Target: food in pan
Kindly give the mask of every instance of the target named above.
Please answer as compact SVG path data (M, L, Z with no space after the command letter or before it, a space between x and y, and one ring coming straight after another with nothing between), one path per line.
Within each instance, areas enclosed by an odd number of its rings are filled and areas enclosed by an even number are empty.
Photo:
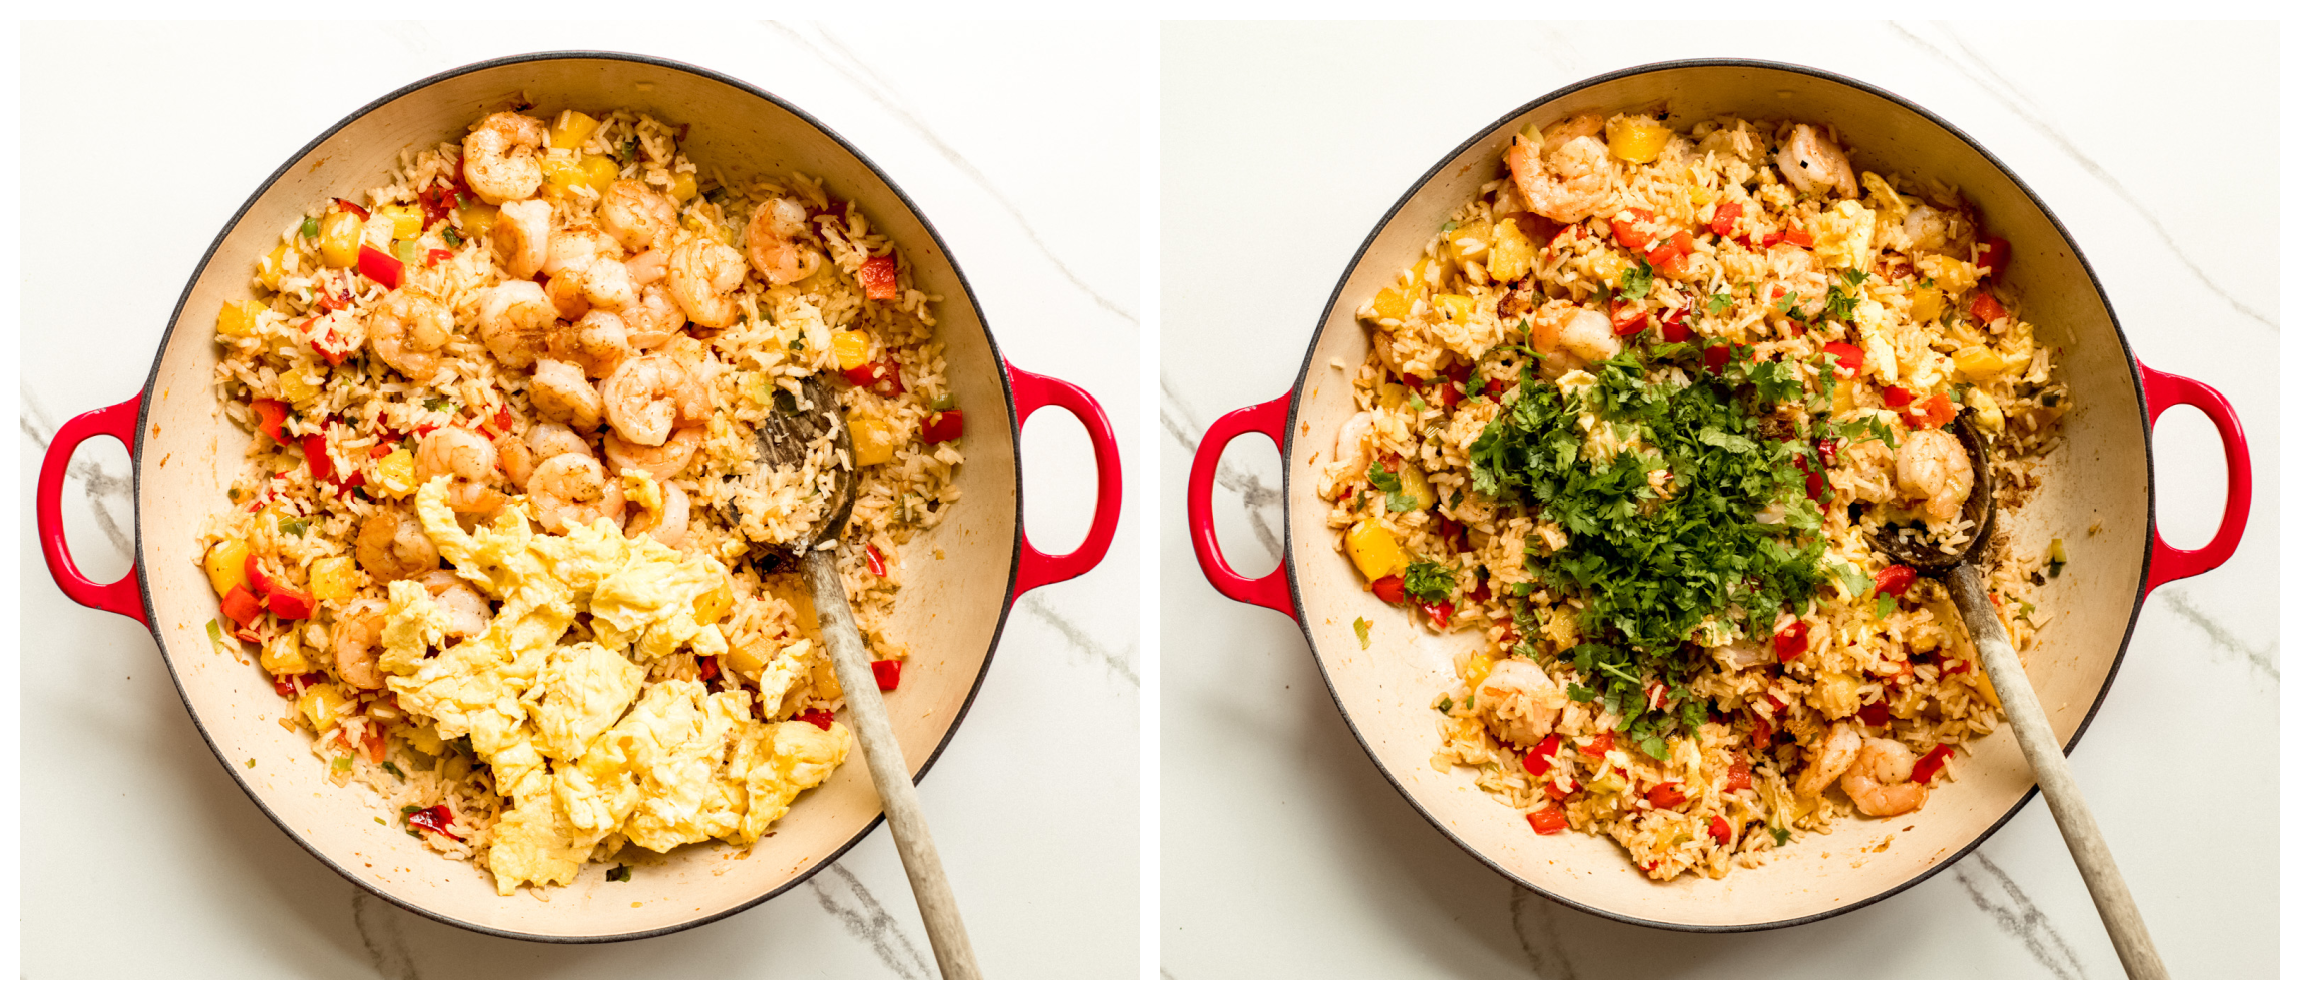
M1357 309L1374 342L1319 485L1338 544L1396 618L1356 622L1361 634L1418 621L1439 632L1475 631L1484 642L1458 664L1459 683L1432 694L1440 769L1475 768L1477 785L1527 815L1530 836L1574 830L1613 837L1648 878L1725 874L1845 817L1907 814L1955 772L1957 747L1992 730L2000 708L1943 587L1878 553L1875 531L1910 532L1946 542L1977 530L1962 515L1975 471L1947 424L1962 418L1987 438L1999 509L2015 511L2033 490L2069 395L2002 278L2013 249L1949 188L1857 160L1827 123L1730 119L1684 123L1654 114L1572 115L1514 137L1498 175L1433 234L1421 259ZM2061 570L2058 551L2016 553L2002 531L1978 557L2017 646L2026 648L2044 621L2031 592Z
M627 844L658 852L712 839L747 845L844 760L851 738L834 716L843 701L800 583L771 556L819 517L812 484L835 457L827 440L806 469L761 468L755 432L800 378L819 375L838 383L861 481L839 552L851 601L883 689L897 686L909 649L886 630L902 576L901 547L956 503L963 415L949 393L931 296L914 287L897 248L853 206L804 176L728 180L743 164L699 168L679 150L687 130L629 110L531 115L521 106L487 114L457 140L405 150L383 186L315 204L254 267L253 297L227 303L217 320L219 397L230 418L254 435L227 514L210 520L196 550L222 603L210 637L247 643L335 784L371 786L382 821L491 872L499 892L572 883L586 861L608 861Z

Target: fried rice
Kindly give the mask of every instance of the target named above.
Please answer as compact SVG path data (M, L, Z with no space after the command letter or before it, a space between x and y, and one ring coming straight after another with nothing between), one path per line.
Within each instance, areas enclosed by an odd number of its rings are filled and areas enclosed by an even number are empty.
M890 630L905 545L956 503L961 423L935 330L935 297L915 287L905 256L851 203L807 176L733 178L681 154L687 129L632 110L530 114L525 104L483 117L466 135L402 151L383 185L312 205L253 268L252 297L227 303L218 318L217 396L227 418L253 436L227 512L209 519L194 551L223 602L210 636L238 656L247 645L283 700L282 727L303 731L334 784L372 788L380 821L493 873L500 893L572 882L582 862L712 840L747 846L847 754L842 698L795 562L779 555L821 515L817 485L834 462L860 466L856 503L837 548L850 602L884 689L896 686L910 650ZM810 376L837 384L854 448L840 457L825 439L803 469L763 468L755 459L758 428Z
M1993 730L2002 709L1943 586L1885 558L1873 539L1882 530L1953 543L1976 530L1961 511L1973 470L1944 424L1960 419L1984 437L1998 509L2015 512L2033 491L2069 396L2003 277L2012 249L1947 185L1855 168L1829 125L1783 121L1673 122L1663 113L1572 117L1514 137L1503 169L1432 235L1419 261L1357 309L1374 342L1354 381L1358 412L1342 428L1319 485L1336 541L1376 594L1431 630L1479 634L1451 689L1432 693L1439 770L1474 769L1477 786L1528 817L1532 835L1604 834L1654 881L1692 872L1717 879L1848 817L1905 814L1957 772L1956 748ZM2015 647L2027 649L2044 623L2030 592L2061 572L2060 550L2016 553L2001 530L1978 556Z

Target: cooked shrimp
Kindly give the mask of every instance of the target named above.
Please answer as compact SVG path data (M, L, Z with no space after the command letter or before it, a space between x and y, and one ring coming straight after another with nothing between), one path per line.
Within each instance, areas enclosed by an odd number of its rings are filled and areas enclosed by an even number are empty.
M1922 501L1921 510L1923 518L1930 523L1939 524L1955 516L1960 512L1974 485L1973 467L1961 441L1951 433L1936 429L1911 431L1900 447L1897 462L1897 477L1902 497Z
M330 643L338 676L345 682L363 690L382 690L385 679L378 662L387 605L382 599L369 598L351 602L336 613L330 632Z
M805 231L807 211L796 199L785 197L768 200L757 206L746 229L745 238L751 263L771 284L790 284L805 279L821 265L821 254L797 243L797 237Z
M1566 693L1538 664L1522 659L1511 658L1499 662L1473 692L1479 711L1486 715L1490 727L1496 736L1522 746L1531 746L1553 730L1567 701Z
M426 573L419 581L449 618L444 632L449 636L468 637L481 635L487 630L491 612L489 602L477 589L450 570L441 569Z
M642 507L633 514L625 529L626 538L635 539L646 535L671 548L681 548L686 538L690 502L684 490L675 484L662 483L660 487L663 501L659 510L652 510Z
M1745 638L1729 644L1709 649L1712 658L1722 667L1730 671L1738 671L1778 661L1775 646L1769 639L1755 639Z
M438 551L416 518L398 510L383 509L367 518L362 524L355 545L355 553L359 565L379 583L413 577L438 567L440 558Z
M626 502L619 479L608 476L598 460L582 454L562 454L539 464L529 479L527 491L542 525L547 531L564 534L576 526L594 523L601 518L607 518L620 526Z
M1917 757L1909 748L1895 740L1871 737L1863 741L1858 755L1841 779L1840 788L1858 809L1867 815L1878 817L1894 816L1920 808L1927 798L1927 785L1910 781Z
M556 319L552 303L542 287L531 281L507 281L480 293L478 329L481 340L500 363L515 369L524 369L534 364L536 358L544 349L546 337Z
M665 443L674 427L700 423L708 418L707 394L682 362L665 354L647 354L626 361L600 385L606 422L629 443L653 447Z
M1520 198L1533 212L1562 223L1575 223L1598 211L1609 193L1612 169L1606 144L1596 137L1603 124L1595 115L1581 115L1545 129L1543 142L1537 150L1525 136L1515 138L1505 158Z
M1948 246L1952 233L1953 216L1928 204L1920 203L1911 209L1901 224L1905 247L1910 253L1937 252Z
M629 278L628 269L619 261L601 258L577 268L570 268L550 277L544 287L554 308L562 319L578 320L594 309L619 310L628 307L635 298L636 290Z
M492 229L492 246L501 257L504 269L515 279L530 280L542 268L547 256L551 214L550 204L539 199L512 201L502 205Z
M491 485L495 472L495 448L485 437L464 428L450 426L438 429L425 436L416 451L415 462L418 479L424 481L444 477L451 480L447 493L447 504L453 510L469 513L486 513L500 506L505 497Z
M732 292L740 286L746 272L743 257L731 247L712 239L695 238L680 244L669 255L667 283L672 298L691 320L699 325L716 329L732 325L740 314Z
M367 321L367 336L378 356L395 369L419 382L428 382L438 374L444 359L444 351L453 332L453 313L427 295L408 289L400 289L387 294Z
M1361 411L1345 422L1338 432L1333 454L1334 462L1329 468L1336 483L1350 481L1366 470L1373 456L1372 439L1374 416L1372 411Z
M604 378L612 373L635 354L630 343L627 328L619 315L603 310L591 310L569 326L553 328L546 341L547 352L552 359L580 365L588 378Z
M628 251L636 253L657 246L676 230L677 206L670 198L641 181L623 178L612 183L603 195L599 210L602 227Z
M1840 721L1832 724L1818 751L1808 751L1814 754L1796 780L1794 790L1799 797L1810 798L1820 795L1851 766L1862 747L1862 735L1852 724Z
M548 133L542 121L512 112L498 112L487 117L467 136L463 144L465 181L468 186L486 202L496 204L533 197L544 178L537 151L548 142Z
M546 256L541 268L547 276L556 276L571 270L579 270L602 258L621 260L619 244L601 232L585 224L552 233L548 242Z
M586 430L597 428L602 421L603 405L599 390L586 377L582 368L574 363L545 358L535 361L534 373L529 383L529 400L537 414L549 420Z
M645 286L657 284L667 275L668 252L659 246L657 248L638 253L624 262L635 286Z
M1544 304L1532 314L1529 324L1530 343L1534 350L1543 354L1542 373L1553 380L1567 371L1585 367L1587 363L1601 362L1619 354L1622 344L1607 316L1600 311L1574 305L1568 300L1554 300Z
M524 437L506 437L497 443L498 459L508 480L524 492L532 472L539 464L561 454L573 453L592 456L591 446L582 435L563 423L541 423L532 426Z
M643 285L637 289L632 302L618 314L627 327L630 346L642 350L651 350L661 346L684 328L688 318L662 282Z
M1840 198L1859 199L1858 177L1845 155L1835 142L1809 125L1798 123L1774 160L1785 181L1805 196L1822 195L1833 187Z
M652 447L633 444L619 434L611 433L604 437L603 450L607 464L618 476L626 471L646 472L658 482L667 483L685 470L698 450L705 436L703 428L690 426L678 429L661 445Z

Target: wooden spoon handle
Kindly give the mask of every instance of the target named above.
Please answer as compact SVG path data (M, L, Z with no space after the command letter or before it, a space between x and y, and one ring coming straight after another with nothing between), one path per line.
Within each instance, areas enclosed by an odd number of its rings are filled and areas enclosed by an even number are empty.
M804 561L824 639L846 699L847 714L882 804L895 845L904 865L943 979L982 979L957 906L941 864L900 747L894 735L839 574L835 550L811 549Z
M2164 979L2169 978L2107 843L2084 800L2038 698L1987 593L1987 586L1979 569L1969 562L1957 564L1948 576L1949 588L2018 742L2100 914L2129 979Z

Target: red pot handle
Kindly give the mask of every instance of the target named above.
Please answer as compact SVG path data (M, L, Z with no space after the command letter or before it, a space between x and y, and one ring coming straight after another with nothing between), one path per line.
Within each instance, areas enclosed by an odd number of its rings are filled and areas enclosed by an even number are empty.
M2207 572L2226 562L2237 548L2247 522L2252 498L2252 471L2245 434L2230 404L2220 392L2197 380L2157 371L2141 364L2143 391L2151 430L2161 414L2172 407L2185 404L2198 408L2210 419L2221 439L2228 472L2226 499L2220 527L2214 537L2202 549L2186 550L2168 545L2159 534L2152 535L2152 553L2146 588L2150 592L2163 584Z
M119 581L99 585L82 575L69 555L61 519L60 497L70 459L83 442L96 435L108 435L123 442L133 456L137 449L136 432L141 395L121 403L84 413L69 419L56 433L44 455L36 491L36 529L51 576L66 595L82 605L127 616L147 625L134 566Z
M1033 547L1021 525L1016 526L1022 534L1020 564L1011 596L1017 597L1031 589L1073 578L1093 569L1105 557L1114 537L1122 502L1122 472L1115 436L1104 410L1090 395L1072 383L1006 366L1013 388L1018 430L1037 409L1050 405L1070 411L1085 428L1091 443L1096 465L1096 503L1087 536L1074 552L1050 556Z
M1230 412L1212 423L1195 454L1187 488L1187 521L1193 549L1203 573L1216 590L1231 599L1268 608L1299 619L1286 579L1286 567L1283 559L1271 573L1259 579L1247 579L1233 570L1221 554L1211 512L1211 495L1220 458L1232 440L1245 433L1258 433L1268 437L1282 449L1291 395Z

